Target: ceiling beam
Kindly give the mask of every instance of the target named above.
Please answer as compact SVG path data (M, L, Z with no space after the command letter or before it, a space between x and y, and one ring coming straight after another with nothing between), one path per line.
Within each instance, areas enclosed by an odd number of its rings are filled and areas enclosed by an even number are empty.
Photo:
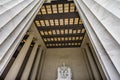
M67 37L84 37L85 33L81 33L77 34L78 33L74 34L63 34L51 35L43 35L45 36L42 35L43 38L54 38Z
M47 20L54 19L52 20L57 19L64 19L75 18L79 18L79 16L78 12L70 12L68 13L64 13L52 14L38 15L36 16L35 20Z
M83 29L84 27L84 25L82 24L77 24L73 25L64 25L52 26L54 27L50 26L38 27L37 27L39 31L50 31L50 28L52 30L56 30L61 29L59 30L66 29L73 29L74 30L79 29ZM36 26L37 26L37 25L36 24Z
M65 43L82 43L82 40L73 40L75 41L72 40L70 41L48 41L44 43L47 44L57 44L62 43L60 44Z
M68 48L69 47L70 48L74 48L82 46L80 45L65 45L67 46L63 45L65 46L47 46L47 48Z

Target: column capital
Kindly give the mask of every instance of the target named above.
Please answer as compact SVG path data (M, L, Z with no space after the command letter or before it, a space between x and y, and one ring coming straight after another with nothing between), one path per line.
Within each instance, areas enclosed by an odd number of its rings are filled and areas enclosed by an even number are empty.
M39 46L40 44L40 43L38 39L36 38L34 38L33 41L34 43L38 43Z

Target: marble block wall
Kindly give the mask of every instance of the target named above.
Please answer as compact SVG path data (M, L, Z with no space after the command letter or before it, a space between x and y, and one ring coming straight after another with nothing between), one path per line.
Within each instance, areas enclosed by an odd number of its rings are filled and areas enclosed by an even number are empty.
M73 80L89 80L89 75L85 64L83 55L80 49L81 48L57 48L53 49L47 49L46 56L45 54L45 59L42 72L41 73L41 80L56 80L57 78L57 68L62 65L63 62L72 69L72 76Z

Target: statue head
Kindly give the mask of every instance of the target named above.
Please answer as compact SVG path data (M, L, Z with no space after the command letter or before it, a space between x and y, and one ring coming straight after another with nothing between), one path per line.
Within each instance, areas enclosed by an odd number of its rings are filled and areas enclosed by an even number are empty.
M63 62L62 66L66 67L65 66L65 63Z

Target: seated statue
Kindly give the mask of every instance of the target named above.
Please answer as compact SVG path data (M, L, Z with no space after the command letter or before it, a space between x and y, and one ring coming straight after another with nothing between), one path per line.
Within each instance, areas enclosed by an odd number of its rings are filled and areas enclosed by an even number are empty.
M59 66L57 72L58 76L57 80L71 80L72 76L71 69L69 67L65 66L65 63L63 63L63 64L60 68Z

